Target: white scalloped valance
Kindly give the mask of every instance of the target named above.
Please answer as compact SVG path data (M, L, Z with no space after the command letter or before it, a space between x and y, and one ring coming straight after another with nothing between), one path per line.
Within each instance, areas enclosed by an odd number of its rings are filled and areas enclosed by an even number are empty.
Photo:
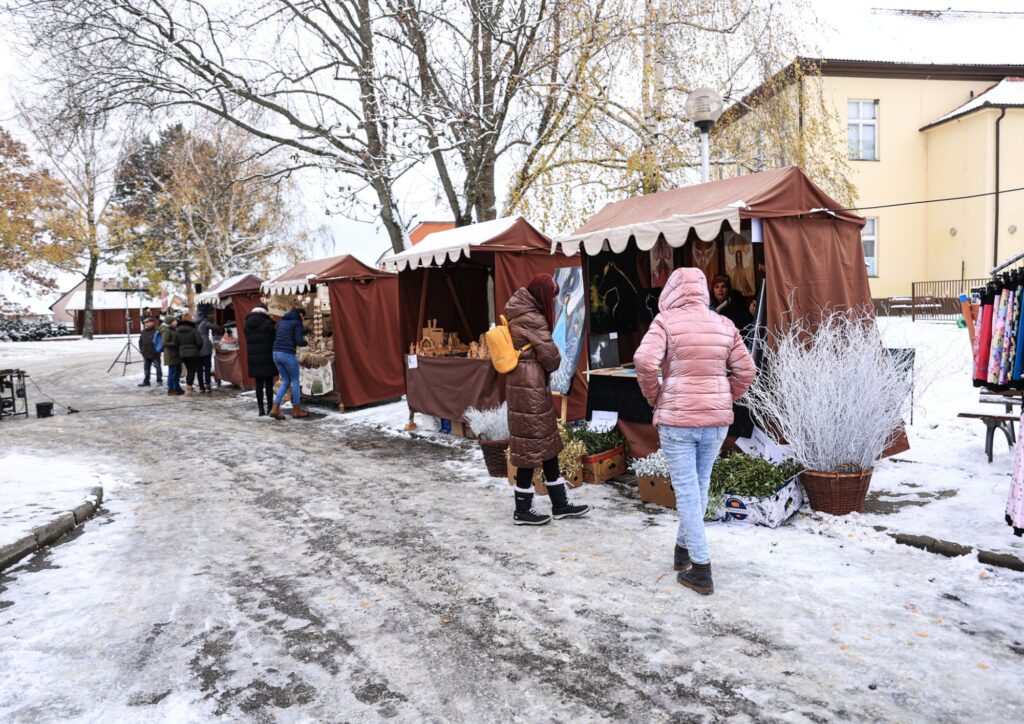
M311 291L312 287L310 280L316 275L310 275L303 279L295 279L266 281L261 284L261 290L264 294L273 295L292 295L301 293Z
M513 216L432 233L417 244L397 254L392 253L384 257L380 262L387 271L402 271L408 268L414 269L431 266L440 266L448 262L456 262L463 256L469 257L472 247L482 245L508 231L521 217Z
M718 236L724 224L729 224L736 233L740 232L740 209L747 206L743 201L724 208L695 214L677 214L664 219L606 228L580 234L572 234L556 238L552 245L552 254L560 251L568 256L576 254L582 246L587 255L593 256L601 252L607 242L608 248L617 253L624 251L630 239L634 237L639 250L648 251L654 247L659 236L663 234L669 246L678 247L684 245L692 228L701 240L710 241Z

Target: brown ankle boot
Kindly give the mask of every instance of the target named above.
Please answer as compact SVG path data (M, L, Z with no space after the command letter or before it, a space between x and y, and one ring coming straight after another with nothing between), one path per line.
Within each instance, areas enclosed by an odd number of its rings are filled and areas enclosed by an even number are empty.
M293 418L304 418L309 417L309 413L304 410L298 405L293 405L292 412Z
M279 404L274 403L269 413L272 418L279 420L284 420L285 416L281 413Z

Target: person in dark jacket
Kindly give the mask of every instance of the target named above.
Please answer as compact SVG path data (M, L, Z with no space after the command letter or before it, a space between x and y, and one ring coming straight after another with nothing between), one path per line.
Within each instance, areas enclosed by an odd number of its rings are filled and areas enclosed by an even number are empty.
M181 368L181 358L177 338L177 321L171 312L165 316L164 324L159 328L164 348L164 364L168 366L167 375L168 395L184 395L180 384Z
M195 395L194 383L199 369L199 359L202 346L202 340L194 322L191 313L185 313L177 326L176 333L180 355L186 370L186 381L188 388L188 394ZM203 384L200 378L200 387L202 390Z
M248 375L255 379L259 414L264 417L271 408L273 393L273 382L277 372L273 357L273 349L275 334L275 324L266 309L257 306L244 320L244 332L246 344Z
M214 326L208 312L203 314L196 326L197 331L202 341L199 352L198 367L199 385L201 392L212 393L212 366L213 344L211 336Z
M294 418L304 418L310 415L301 408L300 371L296 348L307 346L303 334L303 324L304 308L296 307L285 314L281 321L277 326L273 347L273 359L282 380L269 415L281 421L284 417L280 410L280 405L287 390L291 388L292 414Z
M730 278L726 275L718 275L713 278L712 284L710 308L726 318L730 319L741 333L752 321L748 301L737 291L732 288Z
M504 314L509 324L513 345L520 350L529 345L521 354L516 368L507 375L506 386L510 440L510 462L516 466L515 509L513 519L514 525L542 525L550 522L552 516L539 513L533 507L534 493L532 489L534 469L542 466L554 518L581 517L592 509L587 505L577 505L568 498L566 481L560 474L558 455L562 448L549 380L550 374L560 367L560 352L551 335L558 284L550 275L541 274L534 277L526 287L517 290L506 305Z
M157 348L156 339L159 334L153 317L147 316L143 322L143 329L140 334L138 346L143 358L144 368L144 381L137 386L146 387L151 385L151 368L155 368L157 386L162 386L162 367L160 361L160 352Z

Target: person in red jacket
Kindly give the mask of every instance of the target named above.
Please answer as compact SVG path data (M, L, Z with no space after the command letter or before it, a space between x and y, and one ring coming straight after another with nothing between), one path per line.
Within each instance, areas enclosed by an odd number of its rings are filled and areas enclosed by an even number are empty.
M756 375L756 368L733 322L710 309L707 279L701 270L682 267L673 272L660 296L658 313L634 356L640 388L654 409L654 419L669 468L680 518L674 560L680 583L704 595L713 593L710 558L704 527L711 471L733 419L733 403L746 392ZM659 370L664 378L659 382Z

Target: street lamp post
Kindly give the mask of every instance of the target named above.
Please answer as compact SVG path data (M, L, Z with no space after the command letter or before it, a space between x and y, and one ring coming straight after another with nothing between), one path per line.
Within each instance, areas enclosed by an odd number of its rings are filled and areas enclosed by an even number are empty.
M701 146L701 182L708 182L710 178L710 158L709 133L714 124L721 116L723 109L723 102L719 92L705 86L692 91L688 96L685 105L687 115L694 123L700 132Z

